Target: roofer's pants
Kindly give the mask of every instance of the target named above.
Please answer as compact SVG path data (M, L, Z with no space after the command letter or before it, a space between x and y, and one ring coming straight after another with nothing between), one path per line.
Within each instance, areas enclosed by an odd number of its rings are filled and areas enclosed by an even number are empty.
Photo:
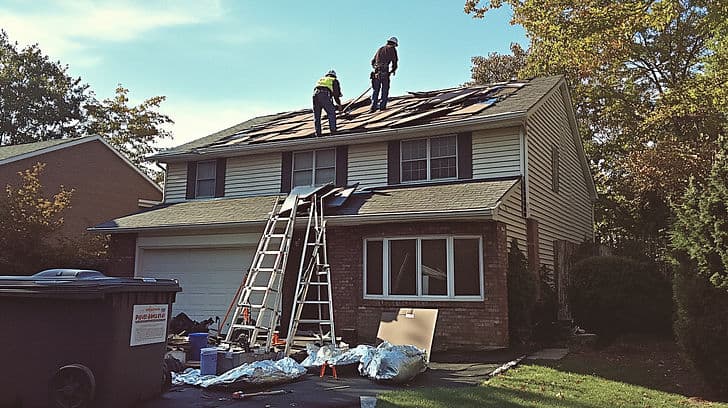
M388 96L390 84L390 79L388 73L380 73L372 79L373 96L372 94L372 110L381 109L385 109L388 101ZM377 100L381 90L381 100Z
M316 136L322 136L321 117L321 113L322 109L326 111L329 123L329 128L332 135L336 130L336 114L334 105L329 92L323 91L316 92L313 97L313 108L315 127Z

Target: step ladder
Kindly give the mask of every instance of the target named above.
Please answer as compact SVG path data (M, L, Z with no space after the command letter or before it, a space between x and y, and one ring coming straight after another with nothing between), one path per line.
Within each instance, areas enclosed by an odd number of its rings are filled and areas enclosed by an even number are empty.
M326 222L324 218L324 211L323 198L313 194L310 198L307 226L300 263L295 295L292 308L285 348L285 356L290 355L294 350L296 340L303 340L306 344L316 340L323 345L326 341L335 344L336 340L332 300L331 273L327 256L326 233Z
M225 339L226 343L238 342L241 331L248 334L247 343L249 348L264 347L267 352L272 346L274 332L278 324L281 312L283 280L291 244L299 200L298 195L289 195L282 204L280 199L276 199L255 253L251 266L235 302L235 311Z

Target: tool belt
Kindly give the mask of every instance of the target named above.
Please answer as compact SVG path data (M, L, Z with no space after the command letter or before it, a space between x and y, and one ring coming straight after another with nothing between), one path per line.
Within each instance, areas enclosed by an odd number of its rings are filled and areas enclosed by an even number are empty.
M331 92L328 88L324 87L316 87L314 90L314 96L324 92L330 97L331 96Z
M388 67L389 64L386 65L374 65L373 70L370 75L370 79L379 79L386 78L390 75Z

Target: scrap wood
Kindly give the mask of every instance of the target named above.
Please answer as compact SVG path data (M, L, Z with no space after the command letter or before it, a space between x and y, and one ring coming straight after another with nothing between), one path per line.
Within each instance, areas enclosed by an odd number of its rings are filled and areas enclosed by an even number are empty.
M259 396L264 396L277 395L289 393L293 391L287 390L276 390L272 391L264 391L260 392L246 393L243 391L237 391L231 394L233 399L242 399Z
M503 373L519 364L522 360L526 358L526 355L523 355L518 358L514 360L508 362L502 365L489 373L486 377L487 380Z

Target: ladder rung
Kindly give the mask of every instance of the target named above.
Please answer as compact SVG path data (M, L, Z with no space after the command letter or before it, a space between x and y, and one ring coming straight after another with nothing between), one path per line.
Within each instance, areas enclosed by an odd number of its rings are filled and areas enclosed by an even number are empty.
M253 286L249 287L245 287L244 289L250 291L269 291L272 293L277 293L277 290L274 289L267 286Z
M256 272L279 272L283 270L280 268L260 267L256 267L258 268L251 268L251 271Z
M267 234L266 237L273 238L285 238L286 236L286 234L280 233L269 233L271 234Z
M315 286L324 286L328 285L328 282L308 282L308 285ZM299 282L299 287L302 287L307 284L305 282L301 282L300 284Z
M232 324L230 327L233 329L239 329L256 330L254 329L263 330L270 330L269 328L261 326L249 325L236 324Z
M278 255L282 253L282 251L276 251L262 250L264 251L260 251L259 254L266 255Z
M319 324L328 324L328 325L332 324L332 321L331 320L327 320L307 319L299 319L299 323L306 324L318 323Z
M273 311L275 311L275 309L269 306L263 305L248 305L245 307L248 307L252 309L267 309Z
M299 304L327 304L330 302L326 301L312 301L306 300L308 301L298 301Z

